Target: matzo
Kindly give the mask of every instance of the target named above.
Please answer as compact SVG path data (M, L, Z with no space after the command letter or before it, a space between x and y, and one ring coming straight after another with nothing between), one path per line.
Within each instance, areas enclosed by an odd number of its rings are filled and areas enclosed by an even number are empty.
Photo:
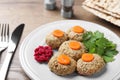
M91 4L94 5L95 5L107 10L107 11L115 13L119 15L120 15L120 1L118 0L85 0L84 4L86 4L90 6Z
M105 13L117 18L120 18L120 15L116 13L111 12L106 9L103 8L94 4L88 5L90 4L82 4L84 5L95 9L100 11L101 12Z
M118 26L120 26L120 19L114 17L110 15L106 14L94 9L87 6L83 5L84 8L92 13L97 16L110 22Z

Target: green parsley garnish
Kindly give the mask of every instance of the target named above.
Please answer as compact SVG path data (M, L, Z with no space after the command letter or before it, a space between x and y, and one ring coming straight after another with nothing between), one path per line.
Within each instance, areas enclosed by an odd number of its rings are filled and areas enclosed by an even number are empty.
M116 44L115 44L111 41L109 41L106 37L105 39L104 34L98 31L94 32L88 31L87 32L83 34L83 42L85 46L87 51L90 53L94 53L99 54L102 58L103 56L103 58L106 63L114 61L114 57L118 52L116 49Z

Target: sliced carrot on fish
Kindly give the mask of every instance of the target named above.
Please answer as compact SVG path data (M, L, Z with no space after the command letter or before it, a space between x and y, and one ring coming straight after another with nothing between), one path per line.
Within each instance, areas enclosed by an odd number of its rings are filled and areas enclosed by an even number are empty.
M79 26L75 26L71 29L75 32L78 33L83 33L84 31L85 30L81 27Z
M69 43L69 47L74 50L77 50L81 48L81 46L79 42L75 41L70 41Z
M68 55L62 54L58 56L57 61L61 64L67 65L70 64L70 57L66 56Z
M53 31L53 35L56 37L62 37L64 34L64 32L58 29Z
M82 56L82 60L86 62L91 62L94 58L93 54L88 53L84 53Z

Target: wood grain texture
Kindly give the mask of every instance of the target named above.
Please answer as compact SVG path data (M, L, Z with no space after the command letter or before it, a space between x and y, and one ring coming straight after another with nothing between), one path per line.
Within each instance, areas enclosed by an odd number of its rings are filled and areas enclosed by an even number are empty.
M59 4L60 2L60 0L56 0L57 2L57 9L53 11L46 10L44 7L44 3L42 2L45 0L0 0L0 23L9 23L10 25L10 32L12 32L16 26L20 24L21 23L25 23L25 27L24 32L18 47L13 59L7 78L7 80L30 80L30 78L26 75L21 66L19 60L19 49L22 42L27 35L32 31L41 25L51 22L61 20L68 20L66 19L61 17L60 12L61 4ZM102 25L116 33L120 38L120 27L114 25L99 18L90 13L89 13L81 7L82 3L85 0L75 0L75 3L73 7L74 13L74 17L72 19L82 20L86 20L92 22ZM0 66L1 66L3 61L6 54L5 52L0 55Z

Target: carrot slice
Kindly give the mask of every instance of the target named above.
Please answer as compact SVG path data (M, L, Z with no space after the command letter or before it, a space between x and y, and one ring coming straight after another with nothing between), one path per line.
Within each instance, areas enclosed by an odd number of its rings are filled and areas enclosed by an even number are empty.
M71 29L75 32L78 33L83 33L84 31L85 30L81 27L79 26L75 26Z
M70 64L70 59L67 55L63 54L60 54L62 55L58 56L57 61L61 64L67 65Z
M58 30L54 30L53 33L53 35L56 37L62 37L64 34L64 32L60 30L56 29Z
M76 41L70 41L69 43L69 47L74 50L77 50L81 48L80 43Z
M91 62L94 58L93 54L88 53L84 53L82 56L82 60L86 62Z

